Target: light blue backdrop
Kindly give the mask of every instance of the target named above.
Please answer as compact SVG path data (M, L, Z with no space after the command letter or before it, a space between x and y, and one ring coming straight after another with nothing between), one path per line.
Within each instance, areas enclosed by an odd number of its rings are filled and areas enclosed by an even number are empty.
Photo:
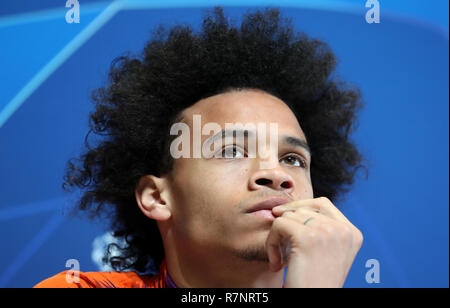
M365 241L347 280L346 287L449 287L449 189L448 58L448 1L381 1L381 24L367 24L365 1L245 1L79 1L81 5L81 23L66 24L64 1L30 1L20 0L0 2L0 287L30 287L45 278L64 270L67 259L79 259L81 271L96 271L99 267L92 261L93 241L105 232L102 225L67 216L64 209L75 201L75 196L68 196L60 189L66 161L80 153L87 128L87 116L91 108L88 93L104 83L111 60L125 51L140 52L156 24L191 23L197 27L205 8L218 4L227 4L226 13L238 20L249 7L271 4L281 6L284 14L292 18L296 28L329 43L339 59L338 76L361 88L366 106L361 115L355 139L371 164L367 181L361 176L355 188L339 206L344 213L364 233ZM365 279L368 259L377 259L380 265L380 284L368 284Z

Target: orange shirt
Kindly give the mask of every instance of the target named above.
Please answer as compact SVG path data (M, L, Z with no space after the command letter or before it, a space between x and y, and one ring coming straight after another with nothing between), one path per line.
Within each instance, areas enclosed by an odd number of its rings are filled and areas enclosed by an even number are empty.
M163 288L170 287L167 282L167 269L165 260L163 260L160 267L160 271L156 276L139 275L135 272L86 272L64 271L37 284L34 288ZM79 282L72 282L74 278L73 272L79 274ZM65 276L69 273L69 279Z

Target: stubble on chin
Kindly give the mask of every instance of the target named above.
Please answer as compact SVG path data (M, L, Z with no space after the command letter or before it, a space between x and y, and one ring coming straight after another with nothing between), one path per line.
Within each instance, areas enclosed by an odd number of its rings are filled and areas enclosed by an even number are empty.
M233 255L238 258L246 261L253 262L269 262L269 260L266 249L265 249L264 245L254 245L252 246L247 246L246 248L233 251Z

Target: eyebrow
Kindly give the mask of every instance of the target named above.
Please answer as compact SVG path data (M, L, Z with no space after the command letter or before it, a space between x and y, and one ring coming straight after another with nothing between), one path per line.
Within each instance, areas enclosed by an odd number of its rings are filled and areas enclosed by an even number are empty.
M283 142L295 147L300 147L306 150L311 156L311 150L307 142L295 137L289 136L284 136L283 141Z
M239 134L243 134L246 139L250 136L254 136L256 134L252 131L248 130L221 130L221 131L212 136L208 138L208 139L204 142L209 144L220 138L222 139L228 136L231 136ZM298 147L300 147L304 149L311 155L311 150L307 142L298 138L291 136L283 136L282 142L283 142L291 146Z

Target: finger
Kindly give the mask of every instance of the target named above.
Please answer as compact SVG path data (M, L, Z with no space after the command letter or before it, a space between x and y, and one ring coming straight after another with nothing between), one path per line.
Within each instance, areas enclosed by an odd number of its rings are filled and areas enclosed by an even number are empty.
M296 211L300 209L307 209L313 212L319 213L321 209L319 205L313 201L311 201L315 199L307 199L303 200L298 200L294 201L281 205L272 208L272 213L276 216L280 216L284 214L282 213L288 212L292 212Z
M310 232L310 229L306 227L291 219L280 217L275 219L273 223L266 242L266 250L269 258L269 262L270 270L276 272L283 268L283 263L286 263L286 260L282 260L282 253L279 248L286 245L286 243L291 241L291 235L295 233L300 235L303 233Z
M284 237L281 241L281 244L279 245L279 249L281 257L281 262L280 260L281 265L281 269L282 268L288 264L290 252L290 241L285 238Z
M296 211L287 211L282 214L281 217L293 220L298 223L303 225L307 225L311 227L311 223L309 222L316 221L321 221L326 220L322 223L327 223L330 219L330 218L306 208L303 208Z
M324 215L329 217L343 222L350 223L346 217L339 211L329 199L324 197L319 198L298 200L281 205L273 208L272 211L275 216L281 216L284 212L289 211L295 211L301 208L307 208L311 209L316 212L319 212Z

